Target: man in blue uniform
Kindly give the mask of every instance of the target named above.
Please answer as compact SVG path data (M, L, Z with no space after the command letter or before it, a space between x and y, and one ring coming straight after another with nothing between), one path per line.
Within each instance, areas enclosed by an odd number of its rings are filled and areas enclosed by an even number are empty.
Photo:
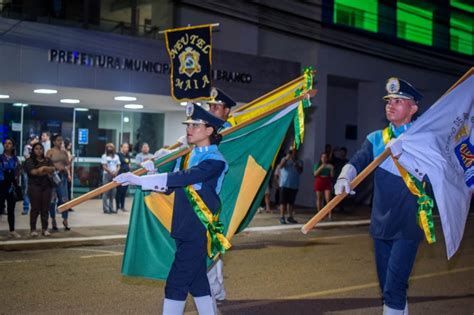
M186 126L186 134L187 142L195 146L190 154L177 160L173 173L168 173L149 175L139 177L131 173L127 173L117 176L114 180L119 183L141 185L143 190L150 190L169 193L175 192L171 234L176 242L176 254L165 287L165 297L162 314L171 315L183 313L186 299L189 292L194 298L199 314L216 314L215 304L212 298L208 280L206 275L207 267L208 245L211 245L211 256L215 256L216 251L222 252L231 245L221 241L218 245L210 241L213 237L217 221L205 221L219 212L221 207L219 195L224 175L229 167L217 147L221 137L217 132L224 122L197 105L189 104L187 108L188 119L183 122Z
M344 191L351 194L350 182L378 156L389 146L393 155L387 158L374 172L374 188L373 205L371 217L370 233L374 241L375 258L380 287L382 291L384 304L383 313L387 315L396 314L408 314L407 299L408 280L414 263L419 244L423 237L423 232L417 223L417 197L412 194L407 187L394 161L402 152L399 141L393 141L410 127L412 118L418 109L418 103L423 97L415 88L406 81L396 78L390 78L386 85L387 94L384 98L386 102L385 110L389 125L383 130L378 130L368 135L361 148L342 169L335 186L335 193L340 194Z
M211 100L207 102L209 106L209 111L215 116L225 121L220 131L232 127L232 125L227 121L232 107L236 105L236 102L229 96L219 89L214 87L211 91ZM223 265L222 258L219 257L215 262L207 274L213 298L219 301L225 300L226 294L224 286Z
M221 90L217 88L211 88L211 100L207 102L209 106L209 111L215 116L225 121L223 125L221 130L226 129L233 126L227 121L232 107L236 105L236 103L231 97L226 94Z

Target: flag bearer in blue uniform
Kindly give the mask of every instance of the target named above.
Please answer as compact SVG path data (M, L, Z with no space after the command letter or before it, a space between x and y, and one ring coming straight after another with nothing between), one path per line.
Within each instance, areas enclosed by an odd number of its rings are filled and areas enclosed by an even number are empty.
M231 122L227 121L232 107L236 105L236 103L231 97L226 94L221 90L217 88L211 88L211 99L207 102L209 106L209 111L215 116L225 121L223 125L221 130L226 129L232 127Z
M404 181L396 164L396 159L401 154L402 150L398 143L390 139L397 138L411 126L412 117L418 111L418 103L423 97L415 88L406 81L396 78L390 78L386 86L387 94L384 98L386 102L385 109L387 118L390 123L384 130L380 130L370 133L360 149L343 168L335 185L335 193L340 194L344 191L351 194L350 182L378 156L383 152L386 147L391 147L392 156L388 157L374 172L374 190L370 229L370 233L373 239L376 265L379 282L384 301L383 314L408 314L407 299L408 280L414 263L419 244L423 237L423 232L417 223L417 197L411 193ZM425 174L416 174L418 178L422 178Z
M171 232L171 236L176 240L176 249L175 258L166 282L163 314L170 315L183 313L188 292L193 296L199 315L216 314L216 307L213 301L207 276L207 257L214 257L218 252L222 253L231 246L222 234L223 226L218 220L218 216L221 206L219 195L224 175L229 167L217 147L222 137L216 132L225 122L196 105L190 103L186 109L188 119L183 122L186 126L186 137L188 143L195 146L188 155L177 160L174 172L168 173L140 176L129 173L119 175L114 180L118 183L140 185L142 189L168 193L175 192L175 196Z
M235 101L221 90L217 88L211 88L211 99L207 102L209 106L209 111L215 116L225 121L220 131L232 127L231 123L227 122L232 107L236 105ZM224 286L223 265L222 258L219 256L207 274L213 298L218 301L225 301L226 293Z

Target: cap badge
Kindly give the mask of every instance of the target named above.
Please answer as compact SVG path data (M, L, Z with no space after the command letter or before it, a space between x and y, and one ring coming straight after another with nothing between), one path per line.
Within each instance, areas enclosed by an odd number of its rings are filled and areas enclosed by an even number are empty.
M400 89L400 83L398 79L393 77L389 79L386 85L386 89L388 93L393 94L398 93Z
M211 90L210 94L211 100L215 100L218 95L218 92L216 88L214 86Z
M186 114L187 117L191 117L193 115L194 111L194 104L190 103L189 102L186 106L185 110Z

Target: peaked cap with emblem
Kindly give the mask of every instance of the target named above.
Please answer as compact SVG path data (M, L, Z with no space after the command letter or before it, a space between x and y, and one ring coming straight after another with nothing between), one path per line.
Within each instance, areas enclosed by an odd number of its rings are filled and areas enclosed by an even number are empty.
M186 113L187 119L182 124L205 124L209 125L213 127L217 130L226 122L215 116L200 106L194 103L188 103L186 107Z
M209 104L222 104L226 107L230 108L236 105L236 102L230 97L221 90L215 87L211 89L211 100L208 101Z
M411 85L411 84L404 80L394 77L388 79L386 86L387 95L383 97L385 100L391 98L413 99L416 103L420 102L423 97L424 96Z

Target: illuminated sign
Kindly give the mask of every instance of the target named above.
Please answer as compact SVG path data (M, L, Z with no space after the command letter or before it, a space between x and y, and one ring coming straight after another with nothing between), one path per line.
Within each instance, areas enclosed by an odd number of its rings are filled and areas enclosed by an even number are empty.
M78 144L83 145L89 144L88 143L88 129L82 128L78 128Z

